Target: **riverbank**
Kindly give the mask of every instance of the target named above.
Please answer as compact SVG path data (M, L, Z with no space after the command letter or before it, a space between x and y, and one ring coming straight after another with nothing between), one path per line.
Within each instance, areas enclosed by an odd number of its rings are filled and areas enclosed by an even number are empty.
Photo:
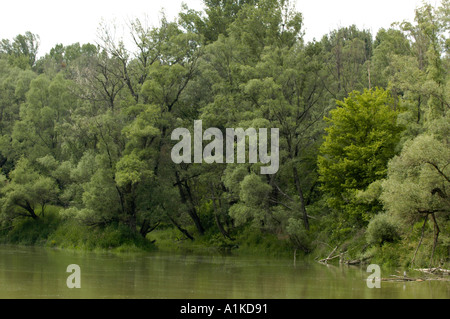
M293 251L289 244L286 240L279 240L274 235L255 232L248 229L241 232L236 238L228 239L217 233L208 233L192 241L186 238L176 229L169 227L162 227L150 233L144 239L140 234L131 232L129 228L122 224L115 223L102 227L90 227L73 220L63 220L56 214L47 214L47 216L38 220L27 219L15 222L13 226L0 228L0 243L5 244L23 246L37 246L71 250L88 251L133 252L145 252L158 250L165 252L208 254L212 253L225 254L237 254L276 257L282 256L287 257L291 256Z
M37 220L28 219L16 220L12 226L0 228L0 243L24 246L38 246L69 250L123 253L158 251L172 253L217 254L227 254L251 256L281 257L299 260L321 261L328 264L364 265L374 263L384 267L400 267L404 269L429 267L429 252L433 242L426 239L422 242L421 248L416 252L417 242L411 239L375 246L367 246L364 233L336 246L318 239L314 242L312 250L307 254L300 250L294 249L291 242L285 237L281 238L273 234L257 231L251 227L242 227L232 235L233 239L225 238L220 232L208 231L202 236L196 236L195 240L190 240L185 237L176 229L167 225L162 225L150 233L144 239L139 233L133 233L126 225L115 223L102 227L98 226L93 227L84 225L72 219L65 219L59 215L58 210L49 209L45 217ZM448 261L444 260L447 253L440 248L435 251L434 259L441 268L449 269ZM415 254L415 264L410 263Z
M0 231L0 243L23 246L38 246L81 251L101 251L130 252L151 251L156 249L155 245L150 241L141 237L139 234L134 234L126 227L120 224L113 224L103 227L91 227L83 225L74 220L63 220L57 213L49 213L43 218L36 220L26 219L15 222L13 226L5 228Z

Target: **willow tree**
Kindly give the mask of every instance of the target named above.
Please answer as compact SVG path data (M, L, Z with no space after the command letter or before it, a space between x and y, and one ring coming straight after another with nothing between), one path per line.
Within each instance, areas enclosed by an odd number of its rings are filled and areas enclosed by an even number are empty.
M306 207L315 184L313 153L320 135L319 124L321 123L326 105L324 101L324 91L321 85L323 73L322 62L322 48L320 44L314 43L305 46L302 39L302 15L289 5L289 1L274 1L268 0L259 2L257 6L244 6L228 29L228 36L219 36L218 40L206 47L206 53L201 68L209 89L210 99L205 101L201 116L207 126L213 126L222 129L229 127L256 128L278 128L280 133L280 170L276 173L263 177L254 175L259 173L259 164L241 165L231 165L221 169L223 176L219 176L216 190L227 204L230 213L236 224L249 223L269 231L286 234L286 227L290 219L299 220L302 228L309 229L309 218ZM251 201L249 193L260 200Z
M450 150L448 138L450 124L448 117L433 122L433 129L407 142L401 153L390 162L387 179L382 183L383 189L381 198L387 211L396 217L406 225L410 226L421 221L422 225L421 236L412 260L413 265L418 250L422 243L424 238L427 224L431 222L433 226L433 241L430 261L430 265L434 264L433 259L439 240L440 232L444 234L443 243L448 242L448 236L445 232L448 226L448 218L450 214L450 195L448 191L450 184Z
M54 179L44 175L37 171L29 160L22 158L17 163L15 169L11 172L8 181L2 174L0 177L0 197L1 213L2 219L12 220L18 217L28 217L37 220L40 216L44 216L45 206L50 203L56 203L59 189Z

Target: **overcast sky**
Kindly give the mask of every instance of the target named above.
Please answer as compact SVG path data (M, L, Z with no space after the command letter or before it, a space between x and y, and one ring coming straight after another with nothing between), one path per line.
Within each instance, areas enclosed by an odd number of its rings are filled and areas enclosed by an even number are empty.
M72 0L0 0L0 39L6 38L11 39L18 34L22 34L28 31L39 35L41 40L40 55L47 53L53 47L59 43L66 45L77 42L84 43L95 43L98 26L102 20L122 24L134 18L144 19L146 17L153 23L158 21L163 8L169 20L173 20L181 8L182 1L186 3L191 8L198 10L203 8L203 0ZM414 15L414 9L421 4L423 0L295 0L297 10L303 13L306 40L319 39L325 34L337 28L355 24L360 28L371 29L374 35L380 27L388 28L392 22L407 20L413 21ZM434 5L440 0L427 0Z

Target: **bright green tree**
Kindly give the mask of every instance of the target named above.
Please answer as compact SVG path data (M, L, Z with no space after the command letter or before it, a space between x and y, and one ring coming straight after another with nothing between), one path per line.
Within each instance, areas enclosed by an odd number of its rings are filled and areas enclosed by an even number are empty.
M356 200L355 195L358 190L364 190L372 183L387 176L387 163L396 153L396 147L401 129L397 124L397 111L393 109L394 102L388 91L379 88L361 92L353 92L343 101L337 101L338 107L330 112L330 117L326 118L329 125L326 129L326 135L320 150L318 162L319 179L321 183L321 189L329 196L328 201L329 205L335 209L340 227L340 231L351 230L347 227L360 227L365 225L373 215L380 210L379 205L361 206Z

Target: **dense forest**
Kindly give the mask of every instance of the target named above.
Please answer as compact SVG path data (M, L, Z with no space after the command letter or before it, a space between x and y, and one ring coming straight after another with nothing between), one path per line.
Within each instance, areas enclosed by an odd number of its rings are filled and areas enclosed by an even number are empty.
M114 248L119 246L149 248L166 239L166 246L193 243L224 249L237 250L244 245L266 245L271 248L325 257L332 251L346 261L373 261L392 264L448 266L450 253L450 97L449 60L450 0L443 0L437 8L425 3L416 10L414 22L397 22L373 34L354 25L337 29L317 40L305 42L301 15L285 0L204 0L204 11L195 11L184 5L175 22L162 18L157 27L146 27L146 21L130 20L128 42L116 36L116 25L100 23L97 44L57 45L43 56L38 56L39 36L30 32L0 41L0 238L3 243L36 244L58 247ZM204 128L279 128L279 170L274 174L260 174L261 163L225 164L173 163L170 152L176 143L170 136L175 128L187 128L192 132L195 120L202 120Z

